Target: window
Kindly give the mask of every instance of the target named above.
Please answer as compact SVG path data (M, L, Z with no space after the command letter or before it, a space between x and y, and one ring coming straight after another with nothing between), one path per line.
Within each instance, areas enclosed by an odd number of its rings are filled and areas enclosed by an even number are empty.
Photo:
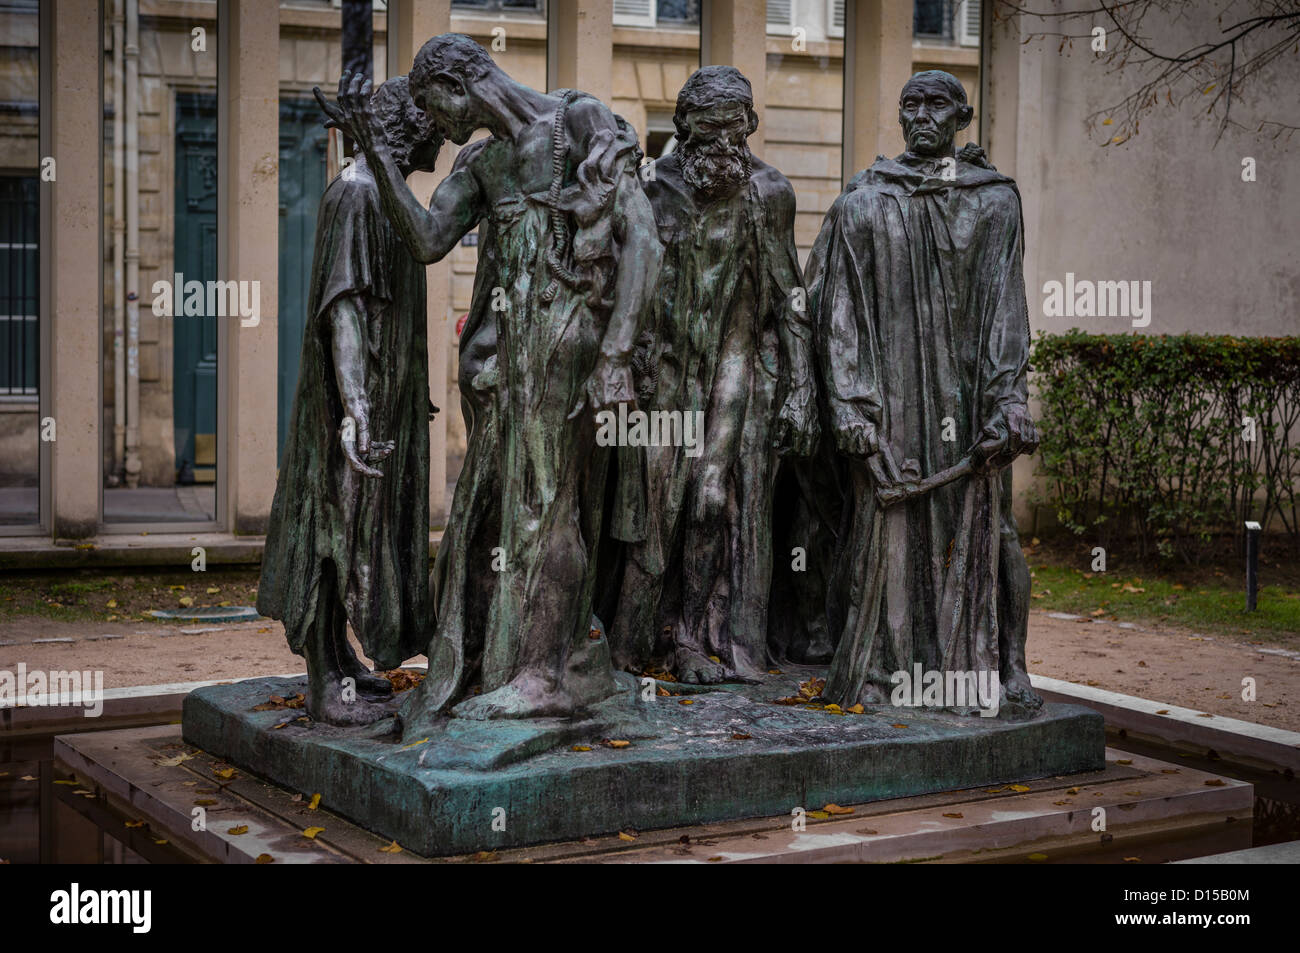
M914 35L919 38L944 39L952 39L953 13L953 0L914 0Z
M784 34L789 33L793 23L794 5L793 0L767 0L766 9L767 32Z
M0 397L36 397L38 393L39 313L38 303L39 257L39 202L38 181L35 175L0 175Z
M511 12L532 13L544 13L542 0L452 0L452 7L462 13L507 13Z
M845 22L845 0L828 0L827 20L828 24L827 33L828 37L842 38L844 34Z
M639 26L652 27L657 25L676 26L698 25L700 13L699 0L614 0L613 15L615 26Z

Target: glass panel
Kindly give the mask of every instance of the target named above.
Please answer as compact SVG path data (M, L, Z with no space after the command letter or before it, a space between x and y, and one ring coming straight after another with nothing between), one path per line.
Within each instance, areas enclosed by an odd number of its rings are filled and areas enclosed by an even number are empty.
M329 179L330 164L328 158L331 135L323 126L321 112L311 92L317 84L332 100L344 65L368 72L375 86L387 80L387 17L384 3L349 2L326 10L305 10L299 1L280 3L280 104L279 247L277 425L277 456L284 450L297 383L306 322L318 205Z
M914 36L930 38L948 38L952 37L953 9L952 0L914 0Z
M781 52L767 54L767 107L765 117L765 151L762 158L787 176L796 194L796 242L802 267L829 208L840 193L843 128L843 38L829 34L842 31L842 24L833 23L833 6L823 0L796 0L794 7L794 27L806 30L804 42L797 36L779 39Z
M217 283L217 41L215 20L176 15L141 16L132 24L133 4L117 20L109 3L105 14L104 117L103 506L106 523L168 523L216 520L219 416L217 378L218 321L237 319L240 291L229 297ZM131 64L126 36L138 29L138 55Z
M39 218L40 186L39 125L39 14L37 0L21 0L0 6L0 526L38 524L40 519L39 412Z

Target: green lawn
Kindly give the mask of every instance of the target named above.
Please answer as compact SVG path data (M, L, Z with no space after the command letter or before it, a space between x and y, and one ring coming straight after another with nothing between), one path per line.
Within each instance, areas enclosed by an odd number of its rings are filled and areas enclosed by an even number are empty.
M1164 574L1127 575L1110 572L1089 574L1079 569L1037 564L1031 555L1034 608L1129 621L1158 621L1195 630L1274 642L1300 635L1300 591L1288 586L1264 586L1259 589L1257 611L1246 613L1244 579L1223 577L1210 582L1205 580L1178 582Z

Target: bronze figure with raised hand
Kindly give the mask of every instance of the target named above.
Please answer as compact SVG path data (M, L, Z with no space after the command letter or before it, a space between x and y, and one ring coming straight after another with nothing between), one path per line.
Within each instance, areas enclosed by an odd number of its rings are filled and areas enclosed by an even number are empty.
M427 210L410 191L371 113L365 83L344 74L336 104L322 103L332 121L356 138L379 178L385 209L412 254L423 263L440 260L475 226L480 226L478 270L466 335L476 341L483 322L495 324L495 338L477 352L483 363L471 385L490 392L494 422L485 445L470 447L477 468L495 470L492 480L470 474L457 485L453 520L495 496L500 518L474 524L472 534L449 535L438 558L438 623L429 648L430 673L402 710L408 734L448 707L456 716L476 719L569 714L616 691L607 642L592 622L595 554L602 523L609 453L596 444L593 413L634 400L630 360L642 312L653 288L661 254L650 206L635 176L639 150L632 130L594 97L573 90L544 95L509 78L478 43L460 34L443 34L428 41L417 54L410 78L413 99L451 140L464 145L477 129L492 133L461 150L452 171L437 187Z
M346 637L349 622L364 651L382 668L392 668L422 651L427 631L429 401L426 332L425 268L411 257L383 212L374 172L362 156L331 181L320 202L307 323L295 402L270 517L258 595L259 612L283 621L290 646L307 658L309 679L306 706L313 719L334 724L366 723L386 713L375 702L392 692L389 681L366 670ZM411 99L405 77L380 85L370 103L380 136L400 175L433 168L442 140Z

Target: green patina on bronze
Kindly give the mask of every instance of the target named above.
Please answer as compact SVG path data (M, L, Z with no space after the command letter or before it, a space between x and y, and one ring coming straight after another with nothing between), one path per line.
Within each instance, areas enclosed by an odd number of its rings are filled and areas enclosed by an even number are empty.
M366 654L387 669L422 651L427 637L429 399L426 332L425 269L410 256L383 212L375 176L362 158L331 181L320 203L309 305L296 397L268 527L258 599L260 613L283 621L290 648L306 657L312 678L307 707L316 719L338 723L365 723L377 715L368 698L345 696L343 678L351 677L361 695L382 696L389 691L388 681L370 674L355 656L345 636L349 622ZM394 79L375 92L376 114L403 170L432 169L440 142L411 103L405 79Z

